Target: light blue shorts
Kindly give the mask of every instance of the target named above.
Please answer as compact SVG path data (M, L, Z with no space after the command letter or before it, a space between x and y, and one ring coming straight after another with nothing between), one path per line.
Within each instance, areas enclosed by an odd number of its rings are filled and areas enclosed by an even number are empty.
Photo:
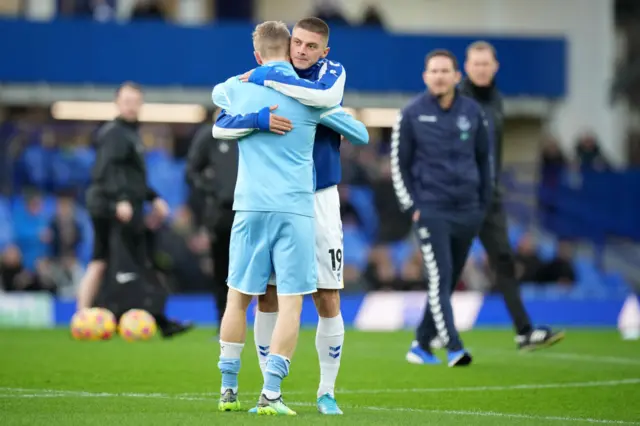
M302 295L316 292L317 272L315 249L315 235L314 218L290 213L270 212L236 211L231 234L229 252L230 258L227 282L229 287L248 295L260 295L265 293L268 281L273 271L277 278L276 286L278 295Z

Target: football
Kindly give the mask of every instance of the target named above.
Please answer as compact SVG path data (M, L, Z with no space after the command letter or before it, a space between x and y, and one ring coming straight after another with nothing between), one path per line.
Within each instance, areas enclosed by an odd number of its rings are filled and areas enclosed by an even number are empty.
M116 331L116 319L113 313L106 309L102 308L91 308L89 314L92 320L92 332L94 340L108 340L112 338Z
M71 334L74 339L79 340L92 340L93 335L92 330L92 321L89 308L84 310L78 311L72 316L71 322Z
M74 339L79 340L107 340L111 338L115 332L116 328L116 323L114 315L108 310L103 308L92 308L79 311L74 314L71 321L71 334Z
M154 317L146 311L138 309L133 309L126 312L121 318L119 323L118 332L123 339L127 341L143 341L151 339L155 335L157 328Z

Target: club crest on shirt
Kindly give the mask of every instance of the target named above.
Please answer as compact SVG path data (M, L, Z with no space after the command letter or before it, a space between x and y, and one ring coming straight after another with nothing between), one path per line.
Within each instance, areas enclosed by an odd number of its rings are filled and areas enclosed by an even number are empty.
M460 137L463 140L467 140L469 136L468 131L469 131L471 127L471 123L468 118L464 115L462 115L458 117L457 122L457 126L461 132Z
M471 128L471 124L469 120L465 115L462 115L458 117L457 121L457 125L460 131L462 132L466 132Z

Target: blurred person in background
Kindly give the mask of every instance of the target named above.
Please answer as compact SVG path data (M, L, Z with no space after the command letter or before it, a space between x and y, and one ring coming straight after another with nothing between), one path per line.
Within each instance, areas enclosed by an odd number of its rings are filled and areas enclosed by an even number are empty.
M314 0L314 9L312 15L326 22L330 26L350 26L349 22L344 15L342 9L344 0Z
M487 123L480 107L473 99L462 95L456 87L460 80L460 72L456 57L449 50L437 49L426 55L423 76L427 91L414 99L401 112L393 129L390 161L394 189L401 209L411 215L419 242L426 273L428 296L423 319L416 332L416 336L406 357L407 362L418 364L439 364L440 360L431 352L430 342L438 336L447 348L448 367L467 366L472 362L471 354L465 349L455 325L451 297L466 261L473 240L480 228L493 190L492 155Z
M43 263L39 263L34 270L29 270L24 266L22 255L19 248L15 245L11 245L5 249L0 260L0 289L9 292L14 292L46 291L55 294L56 290L55 283L48 277L47 270Z
M165 17L165 10L163 5L160 0L137 0L132 13L131 18L133 20L163 20Z
M544 263L538 254L536 242L530 233L526 233L519 240L515 250L515 254L514 258L515 262L515 276L520 283L531 283L540 282L541 273Z
M92 183L86 194L87 206L94 229L94 240L93 257L81 282L78 294L77 310L93 307L102 281L106 281L101 303L117 307L116 316L122 315L129 307L150 310L165 338L186 331L190 326L168 320L162 313L164 306L141 306L142 289L151 291L154 286L152 282L156 280L149 266L147 233L143 209L145 200L152 203L152 215L157 223L162 223L169 213L168 205L148 184L143 142L138 131L139 124L138 117L143 104L142 89L135 83L125 82L116 91L116 104L119 116L105 125L97 132L97 156L92 172ZM105 273L109 265L114 272L113 279ZM162 296L153 299L162 302Z
M105 22L113 20L116 18L116 0L58 0L59 7L58 10L61 15L84 18L85 17L91 17L95 20L101 22Z
M234 219L233 202L238 169L238 152L237 141L218 140L213 138L211 130L211 124L205 124L198 131L192 141L187 160L186 177L197 207L198 223L202 224L208 232L210 252L213 263L213 278L211 288L216 301L218 325L220 324L226 307L228 287L226 283L229 265L229 247L232 227ZM219 108L214 115L214 122L220 111Z
M540 270L539 279L540 283L558 283L564 286L572 286L576 281L576 273L573 264L574 253L575 251L574 246L568 241L559 241L556 253L554 257L551 261L545 263Z
M28 192L25 197L25 203L24 212L20 206L15 213L13 219L15 242L21 254L22 259L22 263L27 270L31 271L46 268L48 264L48 246L51 241L51 232L48 225L48 219L43 208L43 201L41 195L35 192Z
M365 10L361 24L363 26L374 28L376 27L380 28L384 28L384 22L382 18L381 14L377 8L373 5L369 5Z
M607 159L602 152L596 136L593 132L585 131L578 139L575 147L575 151L577 164L582 171L605 171L611 168Z
M543 142L541 154L540 173L541 186L551 188L557 187L560 183L562 172L566 169L568 162L564 154L561 149L557 140L551 136L547 136Z
M549 346L563 339L564 331L555 332L549 327L533 327L523 304L519 289L514 258L508 239L507 219L502 204L502 192L498 183L502 167L503 121L504 115L502 97L496 85L495 76L499 67L495 48L487 42L479 41L468 46L466 54L465 69L467 76L460 85L461 93L473 98L480 104L489 123L492 134L495 172L494 176L496 180L490 205L479 235L481 241L488 254L489 262L496 275L497 287L502 294L514 324L517 335L515 339L518 348L522 350L531 350Z
M49 228L51 233L51 240L49 245L52 277L56 284L58 296L67 299L72 299L76 297L77 289L77 285L82 277L82 269L77 260L77 252L79 244L82 242L82 232L80 224L75 215L75 203L72 197L63 195L57 198L56 212L53 218L49 224Z

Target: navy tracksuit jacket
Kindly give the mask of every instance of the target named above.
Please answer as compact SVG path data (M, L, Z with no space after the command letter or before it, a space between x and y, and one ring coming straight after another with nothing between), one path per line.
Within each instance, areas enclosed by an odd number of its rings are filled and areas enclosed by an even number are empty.
M484 218L492 193L493 175L492 152L487 122L480 106L476 101L457 92L452 105L447 111L441 107L437 98L427 93L420 95L403 109L393 130L391 149L391 167L393 183L401 209L412 214L418 209L421 216L415 225L424 262L428 289L428 303L423 320L417 332L417 339L424 350L429 348L429 342L437 335L452 352L463 348L454 324L450 297L462 271L473 239L477 234Z

